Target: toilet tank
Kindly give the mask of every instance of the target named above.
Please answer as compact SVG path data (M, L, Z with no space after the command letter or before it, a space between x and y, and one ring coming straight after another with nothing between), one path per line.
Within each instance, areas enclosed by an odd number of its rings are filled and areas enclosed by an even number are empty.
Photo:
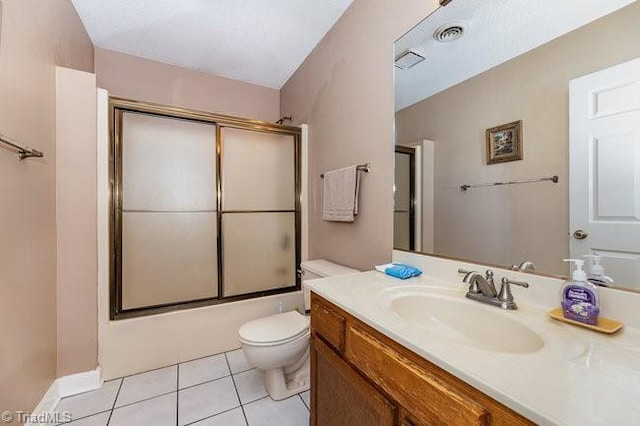
M307 282L314 279L330 277L355 273L360 272L358 270L321 259L317 260L305 261L301 262L301 270L303 271L302 280L302 284L304 299L305 310L308 312L310 309L310 291L306 285Z

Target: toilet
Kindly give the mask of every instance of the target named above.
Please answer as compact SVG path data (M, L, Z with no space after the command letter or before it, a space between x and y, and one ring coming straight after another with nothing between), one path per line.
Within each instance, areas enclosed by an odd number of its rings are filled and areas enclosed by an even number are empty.
M243 351L249 363L263 372L265 388L273 400L281 400L309 389L310 370L309 349L310 327L309 317L296 311L277 314L251 321L240 327L238 333ZM308 281L315 279L355 273L360 271L324 260L302 261L301 266L303 273L302 285L303 289L305 310L309 313L310 305L310 291L306 285Z

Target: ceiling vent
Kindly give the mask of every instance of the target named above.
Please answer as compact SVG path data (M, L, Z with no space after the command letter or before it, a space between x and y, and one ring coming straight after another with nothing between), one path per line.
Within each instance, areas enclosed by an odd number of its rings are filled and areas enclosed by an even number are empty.
M466 24L462 23L450 23L439 27L434 33L433 37L436 41L441 42L451 42L461 38L466 30Z
M396 57L395 62L395 67L402 69L407 69L412 67L425 60L425 57L419 52L415 49L408 49L403 51L400 55Z

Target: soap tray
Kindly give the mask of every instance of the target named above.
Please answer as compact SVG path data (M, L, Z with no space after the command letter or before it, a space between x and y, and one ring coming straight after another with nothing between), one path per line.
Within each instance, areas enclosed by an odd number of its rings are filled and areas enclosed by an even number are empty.
M565 318L563 313L562 308L558 307L548 312L549 316L554 319L603 333L610 334L616 333L618 331L623 327L622 323L607 318L599 317L597 325L591 325Z

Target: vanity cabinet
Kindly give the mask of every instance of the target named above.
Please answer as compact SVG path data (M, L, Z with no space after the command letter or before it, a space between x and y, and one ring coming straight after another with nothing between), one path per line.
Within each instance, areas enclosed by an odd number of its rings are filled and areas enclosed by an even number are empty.
M316 294L311 295L311 426L400 425L404 426L435 425L532 425L533 423L474 388L407 349Z

